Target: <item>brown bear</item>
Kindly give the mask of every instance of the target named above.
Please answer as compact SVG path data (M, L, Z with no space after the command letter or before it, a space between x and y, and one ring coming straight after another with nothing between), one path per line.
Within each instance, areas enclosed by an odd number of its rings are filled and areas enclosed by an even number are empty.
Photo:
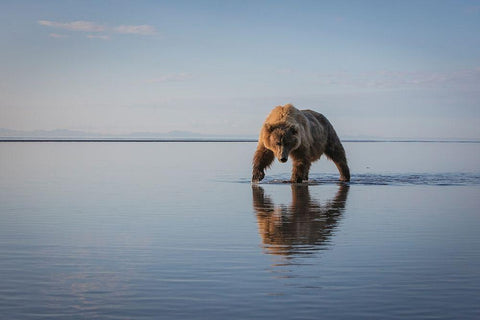
M257 149L254 155L253 164L252 181L257 182L263 179L265 175L265 169L271 165L275 157L282 162L286 162L290 156L293 161L293 166L291 182L300 183L307 180L311 163L319 159L323 153L335 163L340 174L340 181L350 181L350 174L344 149L331 123L321 114L311 110L299 110L290 104L274 108L267 117L260 133Z

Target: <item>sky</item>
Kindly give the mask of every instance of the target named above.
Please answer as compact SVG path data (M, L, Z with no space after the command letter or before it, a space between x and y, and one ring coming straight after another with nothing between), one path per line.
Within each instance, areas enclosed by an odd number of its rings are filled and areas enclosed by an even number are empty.
M291 103L300 109L311 109L324 114L332 122L340 137L417 138L451 138L480 139L480 1L228 1L67 1L43 1L1 0L0 8L0 128L19 130L77 130L107 134L127 134L131 132L149 132L190 131L204 134L256 136L269 111L275 106Z

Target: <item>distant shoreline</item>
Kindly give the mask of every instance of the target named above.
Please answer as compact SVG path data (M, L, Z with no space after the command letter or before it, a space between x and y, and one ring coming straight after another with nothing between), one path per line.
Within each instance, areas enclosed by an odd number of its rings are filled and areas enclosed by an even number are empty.
M97 138L77 139L78 138L72 139L68 138L64 139L61 138L57 139L53 138L39 139L10 139L0 138L0 142L257 142L257 139L120 139L116 138L112 139L106 139L102 138L96 139Z
M136 142L149 143L154 142L161 143L184 142L212 142L214 143L231 142L249 143L258 142L258 139L201 139L197 138L185 139L120 139L116 138L112 139L98 138L86 138L84 139L78 138L7 138L0 138L0 142L104 142ZM379 139L346 139L341 142L356 143L354 142L371 143L383 143L387 142L406 143L480 143L480 140L443 140L421 139L387 139L383 140Z

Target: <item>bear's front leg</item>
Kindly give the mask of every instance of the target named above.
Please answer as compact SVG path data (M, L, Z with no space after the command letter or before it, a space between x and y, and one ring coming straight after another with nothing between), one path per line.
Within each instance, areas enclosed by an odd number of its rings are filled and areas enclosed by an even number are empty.
M302 160L294 160L291 181L293 183L300 183L308 180L309 171L311 164L310 162Z
M263 144L259 144L253 158L252 182L259 182L264 178L265 174L264 170L270 166L274 159L274 153L270 150L266 148Z

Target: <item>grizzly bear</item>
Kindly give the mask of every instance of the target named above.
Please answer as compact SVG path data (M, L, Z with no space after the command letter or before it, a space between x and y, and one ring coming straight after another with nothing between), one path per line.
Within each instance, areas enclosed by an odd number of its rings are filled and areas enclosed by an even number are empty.
M344 149L331 123L321 114L311 110L299 110L290 104L274 108L267 117L261 130L256 151L253 159L252 182L262 181L265 175L265 169L271 165L275 157L281 162L286 162L290 156L293 162L293 167L291 179L291 183L300 183L307 180L311 163L319 159L323 153L336 164L340 175L340 181L350 181L350 174Z

